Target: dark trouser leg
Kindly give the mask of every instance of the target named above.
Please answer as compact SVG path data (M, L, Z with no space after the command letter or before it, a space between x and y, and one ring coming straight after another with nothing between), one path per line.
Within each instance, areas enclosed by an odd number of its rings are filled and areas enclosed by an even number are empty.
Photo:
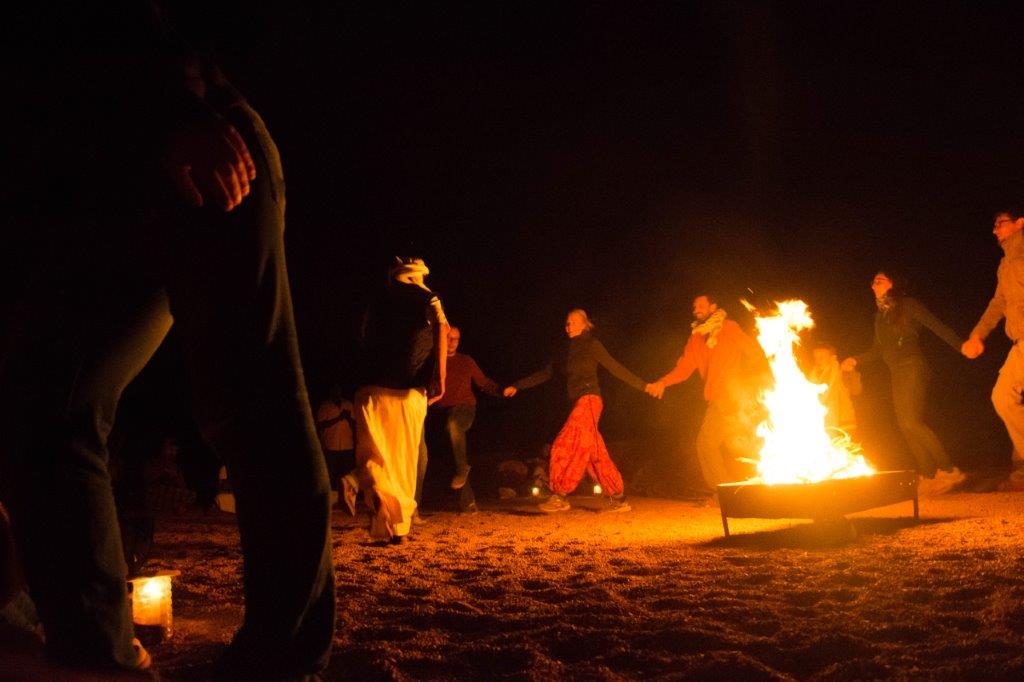
M414 497L418 510L422 502L423 485L428 463L428 449L426 441L426 429L424 424L423 434L420 441L417 459L417 469L416 484Z
M312 672L326 665L334 628L334 591L329 522L329 484L324 459L316 436L300 362L284 253L284 184L276 148L255 112L237 107L229 118L246 140L256 162L258 176L250 196L230 214L207 208L170 216L166 238L174 256L168 289L172 311L181 333L197 418L204 435L226 462L235 495L244 562L245 620L231 647L238 661L267 676Z
M337 490L339 485L339 481L343 471L342 456L342 451L334 450L323 450L323 452L328 473L328 479L332 490Z
M355 452L352 448L349 450L343 450L338 452L338 477L354 472L356 467Z
M950 470L953 465L938 437L923 421L924 403L928 379L928 369L922 360L912 360L890 367L894 409L899 427L915 459L918 472L922 475L930 478L934 476L937 469Z
M456 472L469 470L467 448L467 432L472 426L475 419L476 405L456 405L448 409L446 416L446 429L450 439ZM475 503L475 496L469 479L459 491L458 505L461 511L468 511Z
M446 428L451 444L453 457L457 471L465 471L469 466L467 454L467 432L471 428L475 418L476 405L457 405L448 409L446 417Z
M466 483L460 490L458 503L460 511L467 511L473 507L476 503L474 494L471 483L468 479Z
M148 362L172 325L164 292L156 291L132 300L103 299L64 301L74 310L54 309L52 315L69 314L68 320L53 319L50 333L34 338L15 357L19 370L35 376L6 375L3 392L5 417L14 419L4 431L8 441L4 459L14 479L10 508L31 593L45 627L48 656L65 663L104 667L133 665L138 657L132 646L133 629L126 596L126 568L108 468L107 440L122 390Z

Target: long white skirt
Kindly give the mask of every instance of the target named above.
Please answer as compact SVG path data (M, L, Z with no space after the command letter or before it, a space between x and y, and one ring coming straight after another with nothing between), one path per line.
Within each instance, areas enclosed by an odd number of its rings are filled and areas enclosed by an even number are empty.
M358 390L354 397L356 424L356 446L355 451L361 488L369 507L376 510L370 529L371 538L384 540L408 534L412 516L416 508L415 495L419 450L427 407L426 392L421 389L403 390L369 386Z

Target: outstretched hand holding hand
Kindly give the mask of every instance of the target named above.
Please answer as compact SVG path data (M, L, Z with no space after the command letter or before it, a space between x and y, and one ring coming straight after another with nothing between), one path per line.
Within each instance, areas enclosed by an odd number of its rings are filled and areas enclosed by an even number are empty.
M975 359L981 355L984 351L984 343L979 337L971 335L961 346L961 353L969 359Z
M644 390L647 394L656 399L662 399L665 389L665 384L661 381L657 381L646 385Z
M163 164L172 182L184 200L191 206L198 208L208 204L220 206L226 213L238 206L250 192L250 182L256 178L256 167L244 140L234 127L220 118L208 118L174 132L168 142L163 159Z
M848 357L842 361L840 367L843 372L850 372L854 371L857 365L857 360L852 357Z
M517 389L513 386L507 386L503 391L503 396L507 398L511 398L517 394Z

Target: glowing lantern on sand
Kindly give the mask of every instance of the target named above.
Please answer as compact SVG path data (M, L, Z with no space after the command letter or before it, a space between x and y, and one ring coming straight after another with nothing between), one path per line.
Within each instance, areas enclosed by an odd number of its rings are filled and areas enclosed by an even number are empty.
M172 602L172 577L179 575L179 571L163 571L150 575L142 576L129 580L133 619L137 636L144 643L149 644L162 641L170 637L173 631Z

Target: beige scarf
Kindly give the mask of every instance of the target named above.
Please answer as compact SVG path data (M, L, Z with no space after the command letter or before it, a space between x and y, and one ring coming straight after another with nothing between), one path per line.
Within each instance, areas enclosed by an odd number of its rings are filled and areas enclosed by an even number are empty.
M717 344L717 335L721 329L727 316L726 310L719 308L708 316L704 321L695 321L691 323L691 328L694 333L700 333L706 337L706 345L710 348L714 348Z

